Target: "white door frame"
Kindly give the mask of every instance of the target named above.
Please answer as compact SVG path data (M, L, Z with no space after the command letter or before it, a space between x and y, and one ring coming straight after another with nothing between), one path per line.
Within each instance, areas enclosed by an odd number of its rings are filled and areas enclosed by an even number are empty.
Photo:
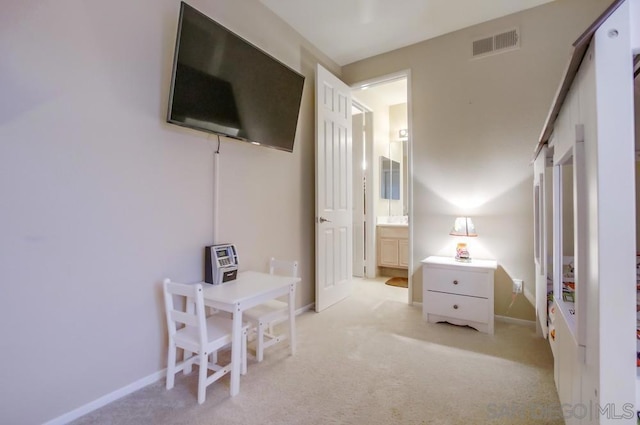
M369 119L373 113L369 108L352 98L352 106L362 112L363 120L363 125L361 129L365 134L362 138L358 137L352 135L354 160L353 177L354 233L354 276L359 277L375 277L375 252L371 253L364 242L376 235L370 231L369 223L375 223L375 217L372 217L368 212L373 210L373 199L370 193L363 190L362 177L365 178L367 188L371 188L372 182L370 175L372 166L370 156L373 133L373 129ZM364 150L364 161L367 165L364 171L362 169L362 163L356 160L356 152L360 153ZM365 257L362 261L356 260L356 254L360 256L360 243ZM356 141L362 142L367 148L361 148L356 146ZM372 204L369 207L365 206L361 208L361 202L364 197L366 204ZM364 217L356 217L355 214L361 212ZM371 258L372 254L374 259L373 263L371 263ZM362 239L357 241L355 236ZM352 127L352 134L356 133ZM356 208L356 203L360 205Z
M409 221L408 225L409 237L408 296L408 304L413 305L413 278L414 272L413 243L413 222L414 218L413 211L413 146L411 84L411 70L407 69L393 73L359 82L351 85L352 91L402 78L406 78L407 82L407 113L409 137L407 143L408 166L407 199ZM369 235L366 248L367 252L372 254L368 256L366 263L366 276L369 278L375 278L375 273L377 268L375 252L375 215L373 206L373 202L367 202L366 207L366 216L370 218L366 224L366 234ZM372 146L367 146L365 155L368 164L373 164L373 151ZM373 166L368 166L365 174L367 182L373 182ZM370 195L369 200L372 199Z

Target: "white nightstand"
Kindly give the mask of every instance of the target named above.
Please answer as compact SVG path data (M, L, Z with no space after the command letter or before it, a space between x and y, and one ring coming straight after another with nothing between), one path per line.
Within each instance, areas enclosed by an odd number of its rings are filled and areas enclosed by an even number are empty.
M497 262L493 260L473 260L469 262L460 262L451 257L442 257L432 256L423 260L423 316L426 321L433 323L445 321L457 325L467 325L476 329L490 334L494 334L494 272L497 267Z

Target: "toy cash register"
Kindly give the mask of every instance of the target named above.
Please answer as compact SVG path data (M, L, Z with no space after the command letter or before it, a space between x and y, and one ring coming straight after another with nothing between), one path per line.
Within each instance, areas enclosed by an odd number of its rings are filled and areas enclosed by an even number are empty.
M217 244L205 248L205 282L216 285L236 279L238 268L238 258L236 249L233 244Z

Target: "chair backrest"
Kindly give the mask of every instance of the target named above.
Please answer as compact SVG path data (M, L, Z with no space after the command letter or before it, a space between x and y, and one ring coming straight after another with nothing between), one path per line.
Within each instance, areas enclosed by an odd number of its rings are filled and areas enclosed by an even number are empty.
M269 263L269 273L278 275L287 276L298 277L298 261L292 261L278 260L272 257Z
M202 347L206 343L206 320L203 295L203 289L202 284L186 284L171 282L170 279L164 279L163 284L168 331L171 339L175 334L178 326L182 325L194 327L198 330L198 336ZM175 297L183 298L176 304Z

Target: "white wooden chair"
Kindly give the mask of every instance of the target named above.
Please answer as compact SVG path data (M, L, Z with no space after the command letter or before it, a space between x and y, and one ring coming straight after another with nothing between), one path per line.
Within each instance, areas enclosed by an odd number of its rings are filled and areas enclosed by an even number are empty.
M217 351L231 344L232 340L232 320L220 315L206 316L203 295L203 284L184 284L172 282L167 278L163 282L167 322L169 338L166 389L173 388L175 374L181 371L188 373L194 363L199 365L198 392L198 404L205 402L206 387L231 371L231 363L223 366L217 364ZM246 342L248 326L243 326L242 357L241 373L246 375ZM178 364L176 360L178 347L184 350L184 360ZM184 301L174 303L174 296L184 297ZM215 372L208 377L208 368ZM211 355L212 362L208 361Z
M279 334L275 334L274 329L274 325L289 320L288 306L288 302L283 299L274 299L247 310L243 314L243 318L251 324L251 330L256 333L255 350L257 361L262 362L264 355L264 350L271 346L287 339L286 333ZM289 261L277 260L271 257L269 265L269 270L270 274L298 277L298 265L297 261Z

